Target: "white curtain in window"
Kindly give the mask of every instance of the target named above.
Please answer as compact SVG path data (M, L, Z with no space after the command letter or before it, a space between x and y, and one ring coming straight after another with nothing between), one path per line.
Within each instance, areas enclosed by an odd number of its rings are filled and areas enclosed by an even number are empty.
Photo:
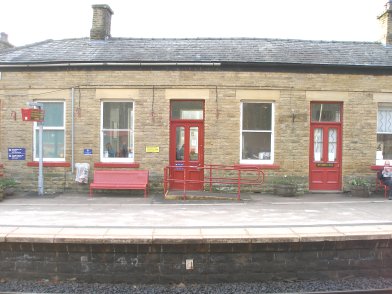
M379 109L378 111L377 130L378 133L392 133L392 109Z

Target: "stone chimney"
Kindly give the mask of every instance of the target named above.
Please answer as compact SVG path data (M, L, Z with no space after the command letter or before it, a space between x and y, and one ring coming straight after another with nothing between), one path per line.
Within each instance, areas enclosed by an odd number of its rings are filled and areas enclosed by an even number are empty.
M0 34L1 37L0 40L5 43L8 43L8 35L6 33L2 32Z
M110 33L111 27L111 17L113 13L112 9L107 5L104 4L100 5L94 5L92 6L93 10L93 18L92 27L90 31L90 37L91 39L100 40L105 40L111 37Z
M0 50L1 50L14 47L13 45L9 43L8 39L8 35L6 33L2 32L0 34Z
M392 0L389 0L386 4L384 13L379 16L378 18L380 22L382 30L381 42L385 45L392 45Z

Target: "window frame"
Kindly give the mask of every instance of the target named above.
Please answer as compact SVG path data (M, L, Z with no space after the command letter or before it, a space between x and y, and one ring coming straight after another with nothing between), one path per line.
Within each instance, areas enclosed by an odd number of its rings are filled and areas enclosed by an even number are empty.
M104 99L106 100L101 100L101 104L100 125L100 161L108 163L135 163L135 145L134 136L135 130L134 132L135 126L135 100L124 100L118 99L114 100L110 99ZM103 122L104 124L103 116L103 112L104 103L123 103L125 102L132 103L132 116L131 129L127 130L131 132L131 136L133 144L132 148L133 152L133 157L105 157L104 154L105 149L104 142L104 133ZM118 131L123 130L121 131L125 131L128 129L117 129Z
M53 157L45 157L45 154L43 154L43 161L49 162L65 162L66 154L66 102L63 100L45 100L41 101L37 100L38 101L33 101L35 102L44 104L47 103L62 103L63 105L63 126L61 127L53 127L43 126L43 133L47 130L61 130L63 131L64 141L64 154L63 158L57 157L51 158ZM39 152L36 149L38 137L36 135L39 130L39 124L38 122L34 122L33 127L33 161L39 161L39 156L35 155Z
M387 103L382 102L377 104L377 112L376 131L376 144L378 144L378 140L377 138L379 134L382 135L392 135L392 132L380 132L378 131L379 127L379 111L382 110L390 110L392 113L392 103ZM392 161L392 158L389 158L377 159L377 151L376 153L376 164L379 165L385 165L385 161Z
M275 131L275 102L268 100L255 100L253 101L249 100L245 100L240 102L240 160L240 164L274 164L274 153ZM243 139L242 141L244 131L243 128L243 117L244 113L243 108L244 104L248 104L249 102L254 104L258 103L269 104L271 105L271 130L247 130L244 132L251 133L271 133L271 154L270 159L242 159L243 149Z

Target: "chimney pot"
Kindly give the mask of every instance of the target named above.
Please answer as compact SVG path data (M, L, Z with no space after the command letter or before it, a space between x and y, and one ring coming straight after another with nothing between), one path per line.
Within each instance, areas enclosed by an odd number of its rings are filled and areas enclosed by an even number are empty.
M110 38L111 36L110 32L111 28L111 17L113 13L112 9L107 5L105 4L100 4L98 5L92 5L93 11L93 15L92 28L90 31L90 38L93 39L100 40L104 40Z

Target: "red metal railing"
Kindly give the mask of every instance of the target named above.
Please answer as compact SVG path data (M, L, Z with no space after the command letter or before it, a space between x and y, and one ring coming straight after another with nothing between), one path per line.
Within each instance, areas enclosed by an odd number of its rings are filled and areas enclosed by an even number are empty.
M204 191L208 183L210 193L214 185L218 185L237 186L237 200L241 200L241 185L261 186L264 181L264 173L260 168L246 167L241 167L229 165L217 165L209 164L202 166L166 166L164 169L164 194L165 198L170 188L173 183L182 184L183 198L185 200L189 185L192 184L201 184ZM201 179L197 180L188 178L189 170L195 171L196 170L203 174ZM177 177L173 178L174 171L182 171L182 178Z

